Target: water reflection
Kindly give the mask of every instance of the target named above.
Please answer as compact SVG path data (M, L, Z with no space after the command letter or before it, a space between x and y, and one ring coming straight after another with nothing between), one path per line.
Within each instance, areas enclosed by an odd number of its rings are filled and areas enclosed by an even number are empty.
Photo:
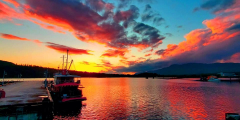
M53 106L53 118L56 119L175 119L224 119L226 113L240 113L240 109L238 105L240 105L240 96L238 95L240 91L239 83L232 83L220 82L216 83L210 82L204 82L194 81L197 79L156 79L148 78L150 79L140 78L82 78L82 83L85 87L83 90L83 95L87 97L87 101L71 104L59 104ZM30 117L33 113L29 113Z
M240 108L235 107L240 104L238 93L240 91L239 87L239 83L222 83L200 82L193 79L155 79L133 78L82 78L82 83L87 87L83 90L83 94L89 99L86 102L88 107L82 109L82 113L81 118L96 119L143 119L224 119L225 112L240 112Z
M53 107L53 111L54 119L73 119L80 118L81 114L81 110L83 105L82 102L78 101L80 102L74 102L64 103L54 104Z

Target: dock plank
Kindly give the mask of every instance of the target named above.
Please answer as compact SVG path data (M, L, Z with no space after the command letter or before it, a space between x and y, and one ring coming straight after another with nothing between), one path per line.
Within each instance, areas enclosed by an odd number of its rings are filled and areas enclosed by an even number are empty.
M33 103L37 103L42 101L42 98L39 96L48 96L47 92L45 88L41 88L43 81L25 81L23 82L19 82L13 83L9 85L5 86L1 86L0 88L4 89L4 90L6 93L6 97L0 99L0 106L8 105L23 104Z

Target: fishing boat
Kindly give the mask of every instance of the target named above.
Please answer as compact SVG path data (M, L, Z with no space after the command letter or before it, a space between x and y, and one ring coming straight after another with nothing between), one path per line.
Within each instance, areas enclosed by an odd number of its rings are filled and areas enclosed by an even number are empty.
M67 49L67 54L66 67L62 69L62 71L55 74L54 76L54 80L50 85L49 90L52 98L54 102L60 102L60 103L76 101L82 101L86 100L86 97L83 97L82 92L82 88L84 88L81 84L80 80L80 76L74 75L70 75L68 71L70 69L72 62L72 60L70 64L69 69L67 69L68 61L68 51ZM63 57L63 65L64 67L64 55Z

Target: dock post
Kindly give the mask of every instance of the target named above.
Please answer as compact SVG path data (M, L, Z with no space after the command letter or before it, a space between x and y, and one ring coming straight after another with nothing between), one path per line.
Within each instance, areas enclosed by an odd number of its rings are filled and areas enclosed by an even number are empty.
M42 102L43 103L42 108L43 106L42 111L43 109L42 114L42 118L45 119L53 119L52 108L51 110L52 106L52 105L49 99L48 98L44 98Z

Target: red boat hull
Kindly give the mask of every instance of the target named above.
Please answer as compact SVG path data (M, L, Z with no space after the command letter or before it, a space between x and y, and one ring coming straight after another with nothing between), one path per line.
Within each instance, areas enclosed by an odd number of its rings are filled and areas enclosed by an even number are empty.
M82 101L86 100L86 97L78 97L74 98L63 98L62 101L63 102L78 101Z

